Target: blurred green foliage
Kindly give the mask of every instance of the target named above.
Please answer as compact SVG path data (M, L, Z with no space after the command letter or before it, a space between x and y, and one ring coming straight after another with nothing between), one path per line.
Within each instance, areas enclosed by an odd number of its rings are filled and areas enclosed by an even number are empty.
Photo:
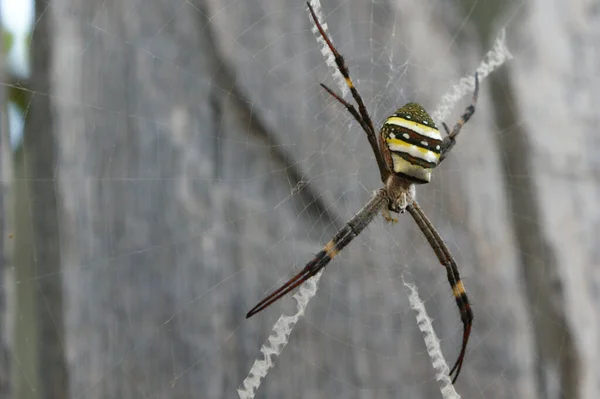
M7 78L6 80L8 100L16 105L21 113L25 116L30 99L30 94L27 88L26 80L17 78L15 73L11 69L9 63L6 63L6 70ZM15 35L9 31L3 29L2 34L4 58L6 60L14 46L15 42ZM28 34L25 38L25 48L30 49L31 34Z
M6 30L2 30L3 42L3 48L5 55L9 53L11 50L14 43L14 35L10 32Z

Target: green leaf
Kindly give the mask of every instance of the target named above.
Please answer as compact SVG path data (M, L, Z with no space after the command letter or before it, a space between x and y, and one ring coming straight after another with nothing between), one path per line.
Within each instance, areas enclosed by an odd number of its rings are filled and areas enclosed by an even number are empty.
M10 52L14 43L14 35L10 32L6 30L2 30L3 50L6 55Z
M8 93L9 101L13 102L23 114L26 114L27 109L31 100L31 95L29 91L23 86L17 83L16 85L8 87Z

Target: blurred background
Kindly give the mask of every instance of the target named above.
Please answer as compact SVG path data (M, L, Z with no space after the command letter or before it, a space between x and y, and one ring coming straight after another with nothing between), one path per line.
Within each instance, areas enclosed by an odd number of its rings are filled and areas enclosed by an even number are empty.
M295 313L295 301L288 297L247 321L244 314L269 292L299 270L379 188L379 174L365 135L350 115L318 86L321 81L340 92L321 54L303 0L54 0L50 1L2 0L2 44L0 63L1 148L0 237L0 398L234 398L279 315ZM511 59L481 82L477 112L458 137L458 144L428 185L418 186L418 201L445 239L458 262L476 316L465 364L455 389L465 398L600 398L600 136L600 0L545 1L443 0L321 0L323 17L377 126L406 101L415 101L433 111L461 77L472 75L504 27ZM443 268L408 214L390 226L380 217L326 268L317 293L277 362L256 393L257 398L435 398L442 397L401 278L417 285L449 363L458 355L463 328ZM469 94L457 103L446 122L452 126L470 100Z

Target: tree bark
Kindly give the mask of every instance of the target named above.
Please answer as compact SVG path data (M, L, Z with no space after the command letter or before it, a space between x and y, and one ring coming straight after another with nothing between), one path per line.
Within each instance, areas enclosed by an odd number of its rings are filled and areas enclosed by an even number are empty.
M58 194L56 184L56 147L51 100L51 63L53 51L48 19L44 17L48 5L37 1L35 10L36 22L32 38L32 62L30 88L33 94L28 105L25 121L23 148L17 156L17 169L20 177L15 189L16 196L17 234L15 241L16 251L15 255L17 292L15 335L15 362L23 363L16 375L16 397L47 398L68 398L68 388L63 325L62 277L61 268L59 214Z
M50 20L54 53L50 69L53 85L39 92L50 93L56 137L60 234L62 269L47 281L61 279L65 290L65 323L71 397L95 398L162 397L233 398L278 315L294 310L292 299L286 299L246 322L243 314L284 279L303 266L380 185L376 165L363 132L341 106L321 91L318 81L334 86L311 30L312 25L302 2L261 0L253 2L187 1L100 1L54 0L43 18ZM598 102L593 20L582 1L560 15L534 2L401 2L322 2L326 21L377 126L406 101L417 101L431 110L461 76L473 73L502 25L508 25L509 45L517 59L482 83L477 111L458 138L458 144L428 185L418 187L419 201L454 253L476 313L473 334L457 390L465 397L508 398L597 398L599 316L594 309L599 257L594 240L599 218L593 203L599 198L597 136L591 128ZM442 268L409 216L393 227L377 221L327 268L318 293L259 392L259 397L439 397L439 390L400 277L417 283L449 361L458 354L462 326ZM585 61L584 68L569 69L549 48ZM452 125L469 101L465 98L446 122Z

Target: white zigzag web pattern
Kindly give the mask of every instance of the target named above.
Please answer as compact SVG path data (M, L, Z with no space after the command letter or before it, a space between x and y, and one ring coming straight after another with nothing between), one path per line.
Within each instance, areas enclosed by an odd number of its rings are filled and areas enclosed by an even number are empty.
M441 102L433 113L432 118L438 126L448 117L453 107L462 97L473 92L475 87L473 74L460 79L460 81L452 87L450 91L443 96ZM507 61L512 59L513 57L506 46L506 32L504 27L500 32L492 48L486 54L476 70L480 82L491 73Z
M433 367L436 372L436 379L441 382L441 391L443 399L460 399L460 395L456 391L449 376L449 368L440 347L440 342L433 328L432 321L427 313L423 302L420 298L415 284L408 283L402 278L403 283L410 291L408 298L412 308L416 313L417 324L420 330L423 334L425 345Z
M238 394L241 399L249 399L254 398L255 393L263 379L274 365L276 359L287 344L291 333L295 325L299 319L304 313L307 305L311 298L316 294L318 282L322 276L323 270L301 285L298 292L292 296L297 302L297 312L291 316L281 315L275 324L266 344L261 347L261 351L264 356L263 360L256 359L248 375L238 390Z
M321 47L321 52L326 63L332 71L333 77L337 85L341 91L341 97L345 97L349 90L344 78L338 69L335 62L335 58L329 47L321 35L309 12L309 18L311 19L312 27L312 31ZM328 25L322 21L324 21L321 9L321 5L319 0L311 0L310 3L318 19L321 23L323 30L329 34L328 29Z
M264 356L263 360L256 359L248 375L237 391L240 399L249 399L253 398L261 382L275 363L276 358L281 354L297 321L304 313L308 303L316 293L318 283L322 274L323 270L301 285L298 292L293 296L297 302L297 312L291 316L281 315L273 327L271 335L260 349ZM437 373L436 379L442 382L441 391L443 399L460 399L448 375L449 369L442 352L430 319L414 285L403 281L405 286L410 290L409 299L411 306L416 312L416 318L419 329L423 332L425 344L433 366ZM506 46L505 39L505 29L502 29L493 47L484 57L477 70L480 82L493 71L512 58ZM440 104L432 116L437 123L447 117L457 102L464 96L474 91L474 77L462 77L458 84L454 85L450 92L443 96ZM338 86L344 95L348 92L348 88L333 59L333 55L318 32L314 25L312 30L317 36L317 40L322 46L322 53L328 66L335 69L334 77ZM321 6L319 0L311 0L311 4L318 18L322 22L322 17L320 12ZM324 30L327 31L327 24L322 24Z

